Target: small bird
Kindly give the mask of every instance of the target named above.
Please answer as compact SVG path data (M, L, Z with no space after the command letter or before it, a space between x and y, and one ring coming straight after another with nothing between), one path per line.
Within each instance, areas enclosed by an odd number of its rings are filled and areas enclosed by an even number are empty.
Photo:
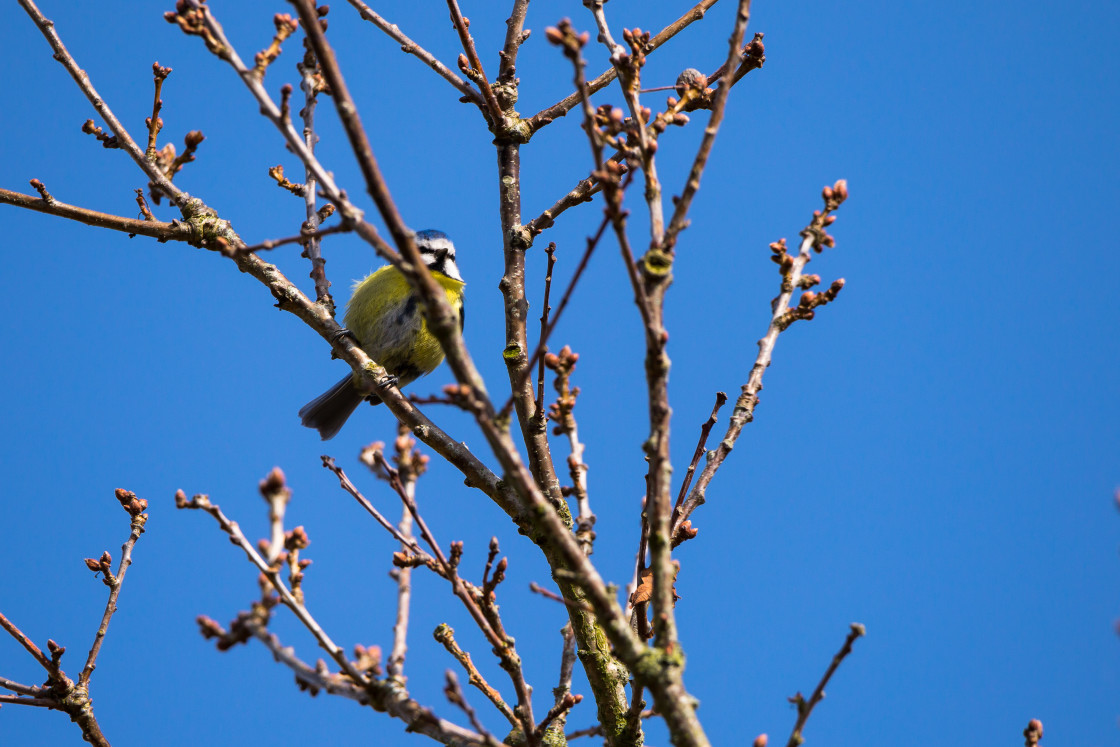
M388 264L356 283L344 316L345 327L355 336L363 350L397 380L398 385L402 387L431 372L442 362L444 355L420 310L420 300L399 270ZM363 394L355 384L352 373L298 411L303 425L318 430L323 441L334 437L364 398L377 405L382 401L376 394ZM417 247L428 268L445 291L448 302L458 316L461 330L464 322L463 290L465 285L455 263L455 247L445 233L437 230L425 230L417 233L415 239Z

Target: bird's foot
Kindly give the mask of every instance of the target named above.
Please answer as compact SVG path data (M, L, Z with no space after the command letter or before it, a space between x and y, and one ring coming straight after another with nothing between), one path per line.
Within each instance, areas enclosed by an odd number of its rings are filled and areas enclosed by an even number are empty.
M355 344L360 346L360 342L354 333L347 328L343 327L332 335L332 342L335 343L341 342L342 339L349 337Z

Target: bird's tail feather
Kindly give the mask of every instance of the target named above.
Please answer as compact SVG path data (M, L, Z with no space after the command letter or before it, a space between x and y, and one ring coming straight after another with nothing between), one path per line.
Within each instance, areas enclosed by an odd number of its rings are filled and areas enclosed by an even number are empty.
M328 440L335 436L364 398L360 391L353 385L351 375L347 375L330 389L307 404L299 412L302 425L318 430L323 440Z

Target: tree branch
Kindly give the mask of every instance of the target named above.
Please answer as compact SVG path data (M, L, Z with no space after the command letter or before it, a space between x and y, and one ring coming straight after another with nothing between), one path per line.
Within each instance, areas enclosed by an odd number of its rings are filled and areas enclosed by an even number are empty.
M644 50L647 56L692 23L703 18L706 11L719 0L702 0L677 19L650 39ZM530 133L535 132L555 119L563 116L580 103L582 92L576 91L555 104L544 109L526 120ZM593 94L609 85L617 76L617 71L613 66L588 83L588 93Z
M84 224L157 239L162 242L169 241L195 242L200 238L191 229L189 225L177 221L169 223L148 220L127 218L62 203L52 198L44 199L0 188L0 203L48 214L76 221Z
M529 32L524 30L525 19L529 4L529 0L514 0L513 6L510 17L506 20L507 30L503 48L500 53L501 63L498 78L499 82L512 83L516 72L516 61L521 46L529 37Z
M291 592L281 578L277 567L269 565L243 533L237 523L232 521L205 495L196 495L189 500L181 489L175 494L176 506L181 509L198 509L210 514L229 537L233 544L241 548L251 563L267 580L277 592L282 603L292 611L300 622L312 635L320 646L349 678L369 696L370 704L407 723L411 730L419 732L448 745L481 745L486 743L480 736L439 718L409 698L406 691L397 684L377 680L360 670L347 657L342 649L329 636L306 608Z

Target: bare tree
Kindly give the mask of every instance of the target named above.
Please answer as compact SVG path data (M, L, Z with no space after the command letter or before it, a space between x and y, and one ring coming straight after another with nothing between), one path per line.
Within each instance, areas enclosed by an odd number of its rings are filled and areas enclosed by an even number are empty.
M730 34L726 50L680 74L663 109L645 105L642 71L648 57L705 14L717 0L701 0L656 34L612 25L603 0L583 0L581 21L561 20L543 32L574 81L572 94L526 118L516 113L518 52L530 33L525 24L529 0L513 0L496 72L485 65L456 0L446 3L463 53L451 67L361 0L351 0L341 23L367 21L428 67L484 120L497 155L504 272L499 282L505 310L504 358L508 383L484 382L443 291L426 266L381 170L327 33L328 8L293 0L295 15L276 15L274 40L248 62L225 34L217 11L199 0L180 0L165 18L199 41L236 75L305 169L297 183L277 167L269 173L278 185L303 199L304 220L300 233L250 245L202 197L185 193L174 181L204 140L200 131L187 134L182 152L160 141L161 88L172 70L155 63L153 109L138 140L115 115L33 0L19 2L97 113L83 128L107 148L123 150L150 183L135 195L142 218L130 219L60 202L36 179L36 196L0 189L0 202L113 230L218 252L268 288L280 308L300 318L351 368L364 393L375 393L401 424L390 455L383 444L371 444L361 461L401 499L401 519L384 516L331 457L323 463L398 549L393 555L397 613L388 658L375 647L346 648L335 642L304 600L305 528L287 529L284 514L292 493L278 468L260 483L272 530L257 544L207 496L176 494L177 507L209 514L260 575L260 596L228 624L200 616L199 629L222 650L256 640L293 673L300 688L347 698L406 722L408 728L448 745L520 744L555 745L593 734L614 747L644 744L643 718L663 718L675 746L710 744L685 684L681 638L675 615L676 548L698 536L692 520L756 406L780 334L836 299L845 281L823 282L805 266L835 241L829 230L849 192L844 179L824 188L794 247L782 239L769 245L779 276L764 335L718 443L709 450L708 439L729 396L719 392L680 484L674 486L670 454L669 339L665 307L677 254L734 85L765 63L762 34L747 35L751 1L739 0ZM622 600L589 557L598 539L576 406L579 390L572 378L579 356L567 347L550 353L550 340L591 257L609 232L619 246L642 325L649 418L644 502L634 510L639 529L632 577ZM442 543L430 530L414 499L429 458L417 450L417 441L462 472L467 488L497 504L547 561L556 589L533 587L566 609L558 684L546 712L535 702L513 638L503 624L496 597L509 563L492 540L481 579L463 577L463 543ZM406 277L457 381L436 398L402 395L394 378L337 322L323 255L324 239L353 232ZM453 672L447 671L445 693L469 727L412 699L404 675L414 570L441 578L489 644L515 697L506 701L444 624L435 637L509 727L508 735L488 732ZM0 623L48 672L45 686L27 686L0 677L0 702L62 709L72 716L90 743L106 744L87 697L91 673L146 514L146 502L118 490L133 527L115 575L108 555L85 561L110 587L110 599L92 650L76 684L61 670L62 647L51 642L49 659L16 626L0 616ZM530 221L522 216L520 153L538 133L571 111L581 118L590 153L588 175ZM543 311L531 340L525 255L558 220L588 201L601 205L571 282L560 294L551 287L555 246L548 245ZM325 95L331 101L387 236L371 223L316 154L318 105ZM657 160L663 134L691 124L690 114L705 120L703 134L679 193L666 203ZM490 458L473 453L443 429L422 407L448 403L470 414L489 446ZM330 660L310 664L268 628L279 607L285 607L308 629ZM791 698L798 714L787 744L797 745L825 686L865 629L855 623L811 696ZM265 251L299 245L312 268L313 298L262 257ZM283 48L303 42L298 88L285 84L275 98L264 78ZM577 659L586 675L597 724L566 732L568 714L584 698L571 690ZM649 234L637 238L623 201L638 181ZM593 37L605 48L611 67L589 78L585 55ZM151 206L167 201L180 215L169 223L157 220ZM617 104L592 105L590 96L605 89ZM551 426L569 451L559 455L548 438ZM558 396L547 403L548 369Z

